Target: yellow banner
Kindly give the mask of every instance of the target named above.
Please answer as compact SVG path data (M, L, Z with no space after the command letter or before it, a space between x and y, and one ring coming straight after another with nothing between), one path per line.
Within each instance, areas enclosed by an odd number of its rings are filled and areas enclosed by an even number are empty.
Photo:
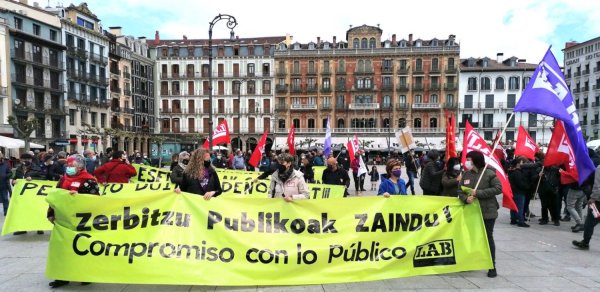
M326 168L326 166L313 166L314 177L315 183L322 183L322 178L323 172Z
M47 278L86 282L149 284L206 285L298 285L376 280L421 275L447 273L491 268L492 264L480 209L477 203L465 205L456 198L419 196L369 197L287 202L273 199L258 199L242 200L231 198L205 201L199 195L177 194L168 191L124 196L94 196L88 195L70 196L64 189L52 192L46 199L56 212L56 223L50 240L46 271Z
M171 171L168 169L158 168L141 164L131 164L137 170L137 175L131 178L131 183L146 182L170 182L170 175Z
M20 179L13 188L13 194L10 201L9 210L2 229L2 236L13 232L20 231L52 230L53 227L46 218L48 204L45 199L49 192L54 191L57 181L48 181L36 180L28 181ZM174 185L169 182L162 182L160 183L117 184L112 184L100 185L100 195L118 195L122 196L134 194L142 191L145 195L149 192L164 191L174 190Z

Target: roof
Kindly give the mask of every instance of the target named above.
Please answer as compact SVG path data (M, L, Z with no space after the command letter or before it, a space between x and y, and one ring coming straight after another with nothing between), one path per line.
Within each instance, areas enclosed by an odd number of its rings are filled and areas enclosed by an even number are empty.
M212 39L213 46L218 45L228 45L232 44L245 45L252 44L256 45L271 44L277 44L286 40L286 36L272 36L270 37L239 38L237 38L234 42L229 39ZM178 39L160 40L157 45L154 40L150 39L149 38L148 43L149 47L168 46L208 46L208 39Z
M566 47L561 50L564 51L569 51L585 46L597 41L600 40L600 37L596 37L596 38L591 39L581 43L573 42L567 42L567 43Z
M461 59L460 72L469 72L492 71L514 71L529 70L534 71L538 65L536 64L520 62L518 58L513 56L504 60L500 63L496 60L492 58L487 57L481 58L471 58ZM515 60L517 66L510 66L510 61ZM483 60L487 58L487 67L483 67ZM469 67L469 61L473 63Z
M100 21L95 14L92 13L89 9L87 3L84 2L76 6L73 4L72 4L64 10L68 11L71 10L75 10L97 21Z

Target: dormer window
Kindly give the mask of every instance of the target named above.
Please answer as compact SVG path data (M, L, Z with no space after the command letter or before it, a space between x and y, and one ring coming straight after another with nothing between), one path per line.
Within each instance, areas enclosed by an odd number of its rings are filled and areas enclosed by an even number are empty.
M387 39L384 43L384 48L390 48L391 46L391 42L388 40Z
M488 67L489 64L488 59L483 59L482 62L482 67Z
M399 45L401 48L405 48L406 46L406 41L405 40L401 40L399 44Z
M286 50L286 45L284 43L280 43L282 44L279 44L279 48L277 49L282 50Z
M309 42L308 49L310 50L314 50L315 48L315 44L311 42L310 44Z
M510 59L510 65L511 67L515 67L516 65L516 60L517 59L514 58Z
M323 45L323 49L330 49L330 43L329 42L325 42Z
M433 41L432 39L431 46L436 47L438 46L438 41L439 40L435 39Z
M300 44L299 43L295 43L294 46L294 50L300 50Z
M417 40L415 46L417 47L421 47L422 45L422 41L421 40Z

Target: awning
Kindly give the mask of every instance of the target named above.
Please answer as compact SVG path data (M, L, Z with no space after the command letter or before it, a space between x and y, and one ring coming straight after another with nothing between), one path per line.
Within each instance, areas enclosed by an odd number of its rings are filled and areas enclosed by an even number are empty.
M19 139L12 138L4 136L0 136L0 147L3 147L13 149L24 148L25 143L23 140ZM30 148L45 148L44 146L36 143L30 142Z

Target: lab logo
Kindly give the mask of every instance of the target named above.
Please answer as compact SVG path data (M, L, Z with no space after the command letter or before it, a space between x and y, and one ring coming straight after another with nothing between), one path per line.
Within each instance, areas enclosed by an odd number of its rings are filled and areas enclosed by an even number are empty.
M426 267L430 266L451 265L455 265L456 263L453 241L452 239L448 239L444 240L440 240L434 241L421 245L417 246L415 252L413 260L413 267Z

